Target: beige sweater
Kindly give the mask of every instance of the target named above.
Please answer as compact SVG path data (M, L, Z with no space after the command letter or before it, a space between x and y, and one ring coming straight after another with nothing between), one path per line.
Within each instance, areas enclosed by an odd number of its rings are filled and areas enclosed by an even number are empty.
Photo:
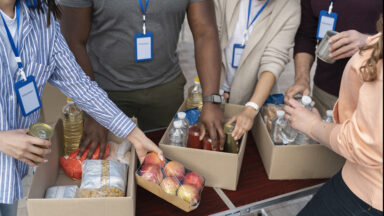
M294 45L294 38L300 23L301 13L299 2L295 0L271 0L255 23L255 27L250 36L248 42L241 58L239 67L231 88L231 92L230 103L239 104L243 104L250 100L252 96L258 80L261 74L267 71L271 72L275 75L277 80L280 75L289 61L289 51ZM241 0L215 0L216 14L222 53L222 73L221 77L222 83L226 76L226 65L225 50L234 30L238 19Z

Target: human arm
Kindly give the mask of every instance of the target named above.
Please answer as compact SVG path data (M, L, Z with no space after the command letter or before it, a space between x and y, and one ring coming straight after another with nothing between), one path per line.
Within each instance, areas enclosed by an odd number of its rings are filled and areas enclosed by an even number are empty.
M196 65L203 92L203 96L208 96L219 93L221 62L221 55L215 16L214 5L213 0L204 0L206 1L195 2L191 2L188 7L188 19L194 39ZM203 106L200 118L200 127L201 133L200 140L203 139L207 129L211 140L212 138L214 144L219 137L221 145L219 149L223 149L225 136L223 131L224 115L219 106L210 102L205 102ZM216 145L212 148L216 149Z
M37 166L38 163L48 162L45 156L51 152L50 148L51 144L49 141L34 137L27 134L28 130L26 129L20 129L18 130L0 131L0 151L14 158L24 162L32 166Z
M363 34L355 30L347 30L349 31L344 31L337 34L329 39L329 43L331 44L329 57L333 59L339 60L340 59L351 57L362 48L366 45L366 42L369 36L370 35L364 34Z
M73 100L79 107L90 115L98 122L119 137L127 138L135 147L140 160L142 162L147 151L154 151L162 155L161 150L151 141L146 137L141 130L137 128L135 124L109 99L106 93L83 72L73 56L60 32L59 24L55 22L56 32L53 42L53 49L51 59L55 66L55 70L50 78L49 82L59 89Z

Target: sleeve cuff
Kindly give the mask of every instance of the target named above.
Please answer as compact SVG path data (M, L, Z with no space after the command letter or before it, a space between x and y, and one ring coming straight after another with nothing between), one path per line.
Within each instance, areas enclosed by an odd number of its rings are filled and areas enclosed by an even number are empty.
M136 124L128 117L123 113L122 112L116 116L110 124L111 126L110 131L119 137L126 138L136 126Z

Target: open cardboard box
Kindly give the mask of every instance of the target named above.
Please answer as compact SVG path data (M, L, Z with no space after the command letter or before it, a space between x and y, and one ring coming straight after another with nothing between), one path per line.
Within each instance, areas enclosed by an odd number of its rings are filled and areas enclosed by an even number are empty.
M61 119L56 123L54 135L51 140L52 144L52 151L50 155L48 155L48 163L41 164L37 169L34 175L32 183L27 199L28 216L83 216L87 215L98 216L135 216L136 196L136 187L135 180L136 160L137 162L135 151L132 146L131 151L128 173L128 181L126 193L126 197L102 198L85 198L63 199L44 199L46 191L49 187L67 185L76 185L80 186L81 181L74 181L65 175L65 173L60 169L59 160L60 156L63 155L63 124ZM110 134L108 140L113 141L120 144L122 140Z
M273 180L306 179L329 178L336 174L342 167L344 165L345 159L333 152L323 145L317 144L295 145L274 145L274 144L269 134L266 126L260 115L258 115L253 125L252 133L269 179Z
M180 162L187 168L195 171L205 178L205 185L209 187L216 187L235 191L237 188L241 167L246 146L247 134L242 137L239 152L238 154L205 150L174 146L168 145L169 141L169 132L171 128L172 122L166 131L159 144L166 157ZM243 110L244 106L229 104L223 105L225 119L229 119ZM179 111L185 110L185 103L180 107Z

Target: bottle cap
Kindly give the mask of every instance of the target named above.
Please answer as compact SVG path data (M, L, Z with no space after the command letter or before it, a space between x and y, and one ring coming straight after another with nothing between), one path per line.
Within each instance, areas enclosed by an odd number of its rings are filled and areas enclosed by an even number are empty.
M186 113L184 112L178 112L177 115L178 118L181 119L185 119L186 117Z
M307 96L303 96L301 100L302 104L306 106L311 104L312 102L312 101L311 97Z
M281 110L277 110L276 113L279 118L280 118L284 117L285 113L285 111Z
M326 114L328 117L332 117L333 115L333 110L328 110L327 109Z
M176 120L176 122L175 120L173 124L175 129L176 127L177 129L182 127L182 122L180 120Z
M200 84L200 81L198 76L196 76L194 80L194 82Z
M74 103L71 98L67 97L66 101L67 99L67 103L72 104Z

